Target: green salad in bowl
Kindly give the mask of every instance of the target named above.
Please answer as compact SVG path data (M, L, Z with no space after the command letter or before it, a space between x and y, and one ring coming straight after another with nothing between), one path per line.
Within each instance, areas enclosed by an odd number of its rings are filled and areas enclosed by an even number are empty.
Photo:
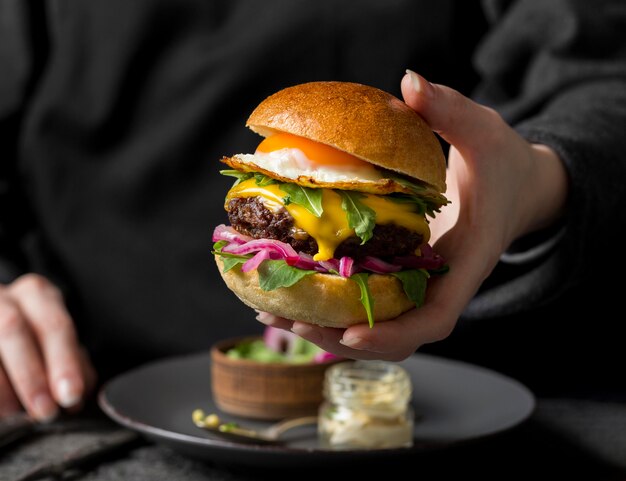
M343 359L328 352L290 332L267 326L262 336L245 337L225 340L214 345L211 350L211 380L213 399L221 412L244 417L262 419L276 419L315 414L323 398L323 382L325 369Z
M268 326L265 330L262 338L251 338L243 339L225 352L230 359L242 359L260 362L271 362L296 364L317 363L323 363L338 358L334 354L328 353L316 345L290 332Z

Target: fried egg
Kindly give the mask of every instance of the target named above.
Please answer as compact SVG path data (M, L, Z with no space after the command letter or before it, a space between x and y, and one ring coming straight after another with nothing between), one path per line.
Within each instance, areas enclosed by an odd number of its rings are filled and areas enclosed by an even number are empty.
M281 132L268 137L260 143L254 154L240 154L221 160L234 169L246 172L259 172L283 182L292 182L307 187L353 190L382 195L394 192L407 192L407 188L392 179L386 178L384 171L357 157L328 145L288 133Z

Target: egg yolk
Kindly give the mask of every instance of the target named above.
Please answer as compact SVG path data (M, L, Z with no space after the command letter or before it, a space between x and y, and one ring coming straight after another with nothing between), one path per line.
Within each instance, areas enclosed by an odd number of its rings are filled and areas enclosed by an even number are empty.
M330 146L302 137L287 133L277 133L264 139L258 146L256 151L259 152L267 153L287 148L293 148L301 150L311 163L315 163L321 165L337 165L372 168L370 164L352 155Z

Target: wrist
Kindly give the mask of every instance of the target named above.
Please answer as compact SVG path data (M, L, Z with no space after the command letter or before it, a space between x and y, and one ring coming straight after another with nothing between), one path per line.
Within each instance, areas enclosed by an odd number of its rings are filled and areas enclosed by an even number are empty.
M531 144L530 148L534 174L533 185L528 189L530 205L528 219L519 237L553 226L561 219L565 211L569 184L568 176L563 163L555 151L546 145L538 144Z

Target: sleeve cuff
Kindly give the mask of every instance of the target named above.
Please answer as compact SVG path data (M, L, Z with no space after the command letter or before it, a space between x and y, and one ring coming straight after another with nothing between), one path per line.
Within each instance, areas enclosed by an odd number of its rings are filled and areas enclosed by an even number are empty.
M557 226L534 233L532 233L517 240L500 256L500 261L512 265L521 265L538 262L549 255L553 251L565 234L565 226L559 223Z

